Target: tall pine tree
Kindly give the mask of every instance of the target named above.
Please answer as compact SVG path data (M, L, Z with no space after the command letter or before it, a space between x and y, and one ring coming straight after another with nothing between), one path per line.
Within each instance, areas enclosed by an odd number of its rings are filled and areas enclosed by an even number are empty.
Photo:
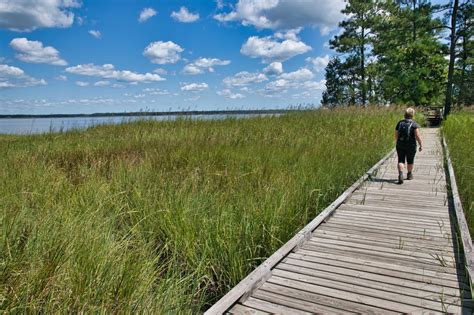
M444 58L446 48L440 42L440 28L441 22L433 18L433 6L427 0L406 0L392 1L384 1L384 10L377 27L377 35L374 44L374 51L377 56L382 79L381 83L384 99L391 103L401 103L417 105L431 105L440 103L443 96L445 71L446 62Z
M373 20L376 14L377 8L376 1L370 0L347 0L347 5L341 12L347 15L347 19L338 24L344 31L329 42L332 48L338 52L344 54L351 63L356 63L355 73L353 85L351 86L354 90L355 96L353 103L359 103L363 105L367 104L367 66L366 61L371 48L370 48L372 33Z

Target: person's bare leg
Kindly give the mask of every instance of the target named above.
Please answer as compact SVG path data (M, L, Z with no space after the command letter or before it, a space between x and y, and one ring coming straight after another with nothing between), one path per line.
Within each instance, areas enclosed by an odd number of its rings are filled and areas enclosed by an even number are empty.
M398 163L398 170L399 172L403 172L404 168L404 163ZM408 165L408 170L410 166L410 165ZM413 167L413 165L411 165L412 169Z
M404 163L398 163L397 168L398 168L399 176L398 180L398 184L402 184L403 182L403 175Z
M409 180L413 179L412 170L413 172L414 164L407 164L407 179Z

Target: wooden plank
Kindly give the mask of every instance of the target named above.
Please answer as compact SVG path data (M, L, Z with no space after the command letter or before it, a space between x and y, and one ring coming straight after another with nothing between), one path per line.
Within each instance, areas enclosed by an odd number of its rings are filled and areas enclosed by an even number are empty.
M325 264L334 266L338 266L350 270L371 272L392 277L441 286L449 287L459 289L459 287L466 289L468 288L465 283L459 281L458 276L455 274L442 273L424 269L422 268L414 268L405 266L401 266L374 261L367 259L352 258L329 253L307 252L301 250L296 253L289 254L285 260L290 259L294 259L300 262L312 262Z
M362 190L366 190L370 192L378 192L382 191L386 193L395 194L393 195L398 195L403 192L403 196L408 195L408 196L413 195L419 196L438 197L442 197L446 198L448 193L442 192L420 191L419 192L407 191L403 191L394 187L384 187L380 188L371 186L366 186L361 189Z
M439 218L445 220L450 221L449 211L445 208L442 208L439 212L438 210L426 209L406 208L396 207L388 207L369 205L363 205L349 204L345 203L338 208L338 211L344 210L359 211L369 211L375 213L398 213L401 215L412 215L417 217L422 216L426 216L426 219L437 219Z
M326 208L314 219L265 261L238 284L233 288L229 292L210 308L205 313L206 315L211 314L219 314L223 313L240 299L249 296L253 290L263 283L270 274L270 270L290 252L295 248L299 247L303 242L311 236L311 232L317 227L360 186L384 161L394 154L395 150L393 149L384 157L371 168L342 194L330 205Z
M396 197L380 196L372 195L368 194L364 195L363 193L358 193L351 196L350 201L353 202L358 202L361 204L382 204L380 203L394 204L400 206L406 205L416 207L425 207L429 208L434 207L443 207L443 206L447 208L447 201L445 205L443 202L432 202L426 201L421 198L417 201L413 200L399 200L401 199Z
M340 239L340 240L345 239L353 240L354 242L376 244L403 249L416 250L427 252L437 251L442 252L454 253L453 247L447 243L442 245L436 244L432 244L425 242L413 241L409 238L402 237L394 238L381 237L372 235L362 234L347 232L317 229L313 232L313 236L325 238Z
M425 203L435 204L439 204L442 206L447 206L447 196L438 196L434 195L436 193L427 192L423 195L416 193L411 192L407 193L390 191L383 188L381 189L367 189L363 188L365 189L360 189L354 192L353 196L358 196L360 195L365 196L370 195L376 197L395 198L399 201L401 199L405 201L416 201L421 200ZM432 193L433 195L427 195Z
M448 168L449 180L452 195L454 211L456 215L457 222L464 252L465 267L469 276L470 282L474 287L474 259L473 246L472 241L462 205L459 195L454 171L451 160L448 147L445 139L443 136L443 146L446 158Z
M239 304L236 304L230 309L228 313L230 314L241 315L260 315L271 314L266 312L265 312L255 309Z
M246 301L242 303L244 305L252 308L259 309L272 314L288 314L303 315L307 315L312 314L311 312L307 312L281 305L265 301L251 297L249 297Z
M267 292L278 292L278 294L306 301L312 302L330 307L337 308L337 313L343 313L346 311L350 313L367 314L400 314L398 313L389 311L381 308L368 306L354 302L328 296L321 294L315 294L315 293L297 289L266 282L257 292L264 290ZM340 312L339 309L343 309Z
M365 259L394 264L401 266L406 266L441 272L456 274L461 274L465 271L461 269L457 269L452 266L446 266L439 264L430 264L423 260L419 259L415 259L401 255L390 255L383 253L374 252L367 250L337 246L320 245L316 246L318 247L306 245L300 249L310 252L331 253L354 258Z
M328 296L372 306L379 307L392 311L408 313L418 312L425 309L422 305L418 306L410 305L404 303L398 300L398 295L395 299L394 296L386 296L380 297L380 293L374 292L378 290L370 290L370 289L362 290L358 287L350 285L340 286L337 289L330 286L324 286L321 282L327 285L333 284L336 282L324 282L318 279L315 281L303 281L307 279L295 276L299 279L294 279L283 277L272 276L268 281L272 283L297 289L326 295ZM458 306L450 307L450 311L458 311Z
M427 237L431 237L441 239L450 239L450 232L446 234L442 234L425 229L420 228L419 230L411 229L405 229L400 227L396 227L385 225L380 223L375 227L373 228L366 224L352 220L332 219L324 224L329 226L329 225L333 226L335 225L350 226L381 231L385 231L394 233L397 235L408 235L416 237L417 236L421 238Z
M406 281L401 279L386 277L362 271L354 272L353 270L323 265L313 264L310 268L306 262L306 266L287 263L281 263L274 269L298 274L336 282L345 283L358 286L380 290L435 302L435 308L439 307L438 303L443 300L455 305L461 305L459 289L455 289L444 287L429 285L423 283ZM433 288L433 290L428 290L428 288Z
M398 213L388 213L390 212L383 213L371 211L361 212L354 211L348 210L338 209L334 216L335 218L336 215L343 216L351 218L370 219L374 220L391 221L395 221L399 223L405 223L413 225L415 224L419 224L423 226L429 226L437 228L446 227L450 228L450 222L442 219L435 219L437 218L428 219L421 217L414 218L412 217L402 216Z
M427 310L443 311L443 307L447 304L452 306L451 310L459 310L460 308L459 298L440 295L439 296L440 301L431 300L388 291L387 288L395 287L386 284L371 282L361 279L356 284L348 282L350 278L339 275L337 275L338 280L333 279L329 280L323 278L315 275L309 275L281 270L279 269L274 269L274 274L269 280L276 278L290 279L296 281L306 284L316 285L338 290L340 293L341 297L347 292L357 292L359 296L365 296L378 298L398 303L400 305L408 305ZM443 298L445 303L443 306ZM380 306L384 307L384 303Z
M414 281L410 279L406 279L388 276L384 274L376 273L365 271L356 270L349 268L335 266L326 264L296 260L288 257L275 268L287 271L310 275L316 275L328 279L338 279L342 281L340 276L350 277L346 279L349 283L364 285L358 280L361 279L372 281L367 286L380 285L387 285L386 290L412 296L430 299L434 293L437 299L440 293L455 297L460 297L460 292L458 288L445 287L428 283Z
M290 296L279 294L288 291L281 287L275 286L269 286L264 284L261 289L254 292L252 296L253 297L276 304L278 304L302 310L313 313L327 313L350 314L354 314L353 312L349 312L339 309L315 303L318 300L314 300L308 301L301 298L301 291L299 291L297 297Z
M418 233L442 237L445 235L451 234L451 227L445 227L441 228L432 226L418 225L407 223L401 222L397 223L393 221L388 221L388 220L361 218L342 215L338 215L331 218L331 223L346 223L357 224L363 226L376 226L380 228L394 228L401 233L406 232L414 233Z
M339 246L343 247L342 246L353 249L363 249L372 251L381 254L386 253L391 254L395 254L412 258L421 259L426 259L435 264L439 263L433 255L435 254L440 256L442 258L449 264L455 264L454 255L451 253L441 252L425 253L414 250L407 250L395 248L391 248L386 246L372 245L365 244L357 242L351 242L351 240L337 240L319 237L315 236L307 242L308 245L317 246L320 244Z
M443 225L450 225L450 217L444 213L440 214L434 213L429 213L426 211L422 211L399 209L386 209L378 207L373 207L365 205L352 205L344 204L339 207L337 213L345 213L357 215L374 215L383 217L384 216L388 217L393 216L403 219L408 220L412 220L416 221L421 220L428 223L432 222L435 224L446 223Z
M364 222L369 225L378 224L382 224L399 227L419 229L424 229L437 232L444 231L442 232L451 231L451 227L450 225L431 223L427 223L420 220L419 221L400 219L394 216L391 217L387 216L380 216L364 214L350 213L344 213L337 211L330 219L352 220Z

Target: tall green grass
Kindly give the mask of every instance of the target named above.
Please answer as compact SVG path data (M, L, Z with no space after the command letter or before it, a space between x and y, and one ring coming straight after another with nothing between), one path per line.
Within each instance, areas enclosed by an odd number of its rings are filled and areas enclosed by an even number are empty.
M393 128L401 115L397 112L379 109L329 111L319 110L274 117L212 121L180 120L172 122L145 121L58 134L0 137L0 214L2 222L0 249L0 309L9 312L152 312L157 313L170 312L191 313L205 310L309 221L389 150L393 144Z
M456 180L463 207L469 227L471 235L474 235L474 184L473 186L474 178L474 111L465 111L452 114L443 124L443 134L445 135L455 172Z

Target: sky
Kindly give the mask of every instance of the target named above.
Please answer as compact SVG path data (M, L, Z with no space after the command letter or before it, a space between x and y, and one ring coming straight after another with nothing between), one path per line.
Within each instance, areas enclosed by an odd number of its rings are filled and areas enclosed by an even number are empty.
M324 86L324 69L334 52L329 49L328 42L338 31L338 23L344 18L340 11L344 6L343 0L87 0L0 0L0 114L39 114L195 110L251 109L285 108L300 105L319 104Z

